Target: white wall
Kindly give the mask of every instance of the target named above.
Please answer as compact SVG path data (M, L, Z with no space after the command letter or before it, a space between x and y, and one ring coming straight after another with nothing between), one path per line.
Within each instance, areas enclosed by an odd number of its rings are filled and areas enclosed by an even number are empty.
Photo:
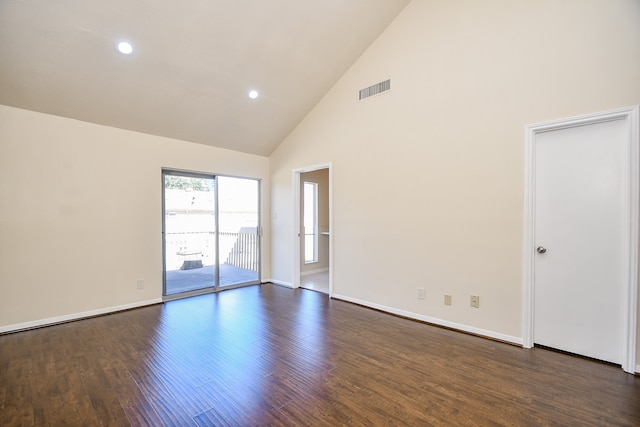
M89 312L156 301L162 296L161 168L166 167L263 179L263 211L269 212L269 167L267 158L62 118L0 105L0 241L0 331ZM267 250L263 257L263 277L268 277L269 256ZM137 279L145 279L145 290L137 290ZM267 223L265 241L269 239Z
M333 292L338 295L395 311L439 321L516 342L521 339L524 170L524 125L640 103L640 2L633 0L497 0L480 2L467 0L414 0L373 44L271 156L272 213L278 212L278 218L272 220L272 277L283 282L292 282L292 169L333 161ZM391 77L391 91L358 103L358 90ZM469 307L469 294L481 295L479 310ZM426 287L426 300L417 300L417 287ZM453 295L453 306L443 305L443 294Z

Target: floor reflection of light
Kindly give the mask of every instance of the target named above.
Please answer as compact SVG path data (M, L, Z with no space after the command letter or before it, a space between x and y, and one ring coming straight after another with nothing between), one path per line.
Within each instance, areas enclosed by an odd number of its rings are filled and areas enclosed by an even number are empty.
M326 305L317 303L319 298L327 298L325 295L311 291L304 290L301 294L297 308L295 317L292 327L297 339L291 339L292 350L291 354L295 356L294 364L305 369L316 371L325 367L326 363L325 357L326 339L325 331L326 311Z
M156 331L146 349L145 362L136 373L142 380L166 389L175 401L164 403L168 411L174 404L203 411L232 401L239 411L252 412L261 408L286 405L303 389L323 390L330 369L327 359L326 327L328 304L322 301L326 295L304 290L297 291L299 298L293 307L287 305L282 316L273 316L280 309L273 299L266 305L262 293L266 291L259 285L168 302L162 306ZM292 393L282 393L282 388L289 389Z
M269 364L260 356L266 351L263 307L259 295L259 286L245 288L168 302L163 306L161 326L152 343L148 364L155 375L165 379L164 384L180 400L185 400L191 405L211 405L228 395L249 405L259 405L263 396L264 379L270 372ZM197 366L197 377L191 374ZM207 401L198 403L198 398ZM185 387L185 383L195 385Z

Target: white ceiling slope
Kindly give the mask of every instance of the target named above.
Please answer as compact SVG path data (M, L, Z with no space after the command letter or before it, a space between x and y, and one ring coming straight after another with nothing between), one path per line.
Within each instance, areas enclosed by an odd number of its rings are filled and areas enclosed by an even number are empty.
M269 155L405 6L410 0L36 0L0 0L0 104L106 125L262 155ZM116 53L114 45L119 38L133 41L135 51L130 57ZM248 99L248 91L255 88L262 95L256 100Z

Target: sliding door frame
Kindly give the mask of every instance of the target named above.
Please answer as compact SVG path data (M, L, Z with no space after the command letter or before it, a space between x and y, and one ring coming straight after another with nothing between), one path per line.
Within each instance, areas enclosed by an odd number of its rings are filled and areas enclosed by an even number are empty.
M262 180L257 178L202 172L163 167L161 170L161 183L162 235L162 295L163 301L166 301L241 287L253 285L261 283L262 271ZM190 291L172 294L167 295L167 283L166 276L167 270L166 249L166 214L165 191L165 176L174 176L211 179L214 181L214 190L215 208L214 221L215 237L214 241L215 255L216 263L215 261L214 280L212 286ZM257 280L220 287L219 219L219 198L218 177L225 177L252 180L257 182L257 206L258 210L257 229L257 239L258 263Z

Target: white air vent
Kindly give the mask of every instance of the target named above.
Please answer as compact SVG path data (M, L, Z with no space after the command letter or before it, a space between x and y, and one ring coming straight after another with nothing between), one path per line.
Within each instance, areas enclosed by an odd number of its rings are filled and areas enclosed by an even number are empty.
M359 101L364 99L390 90L390 79L362 89L359 92Z

